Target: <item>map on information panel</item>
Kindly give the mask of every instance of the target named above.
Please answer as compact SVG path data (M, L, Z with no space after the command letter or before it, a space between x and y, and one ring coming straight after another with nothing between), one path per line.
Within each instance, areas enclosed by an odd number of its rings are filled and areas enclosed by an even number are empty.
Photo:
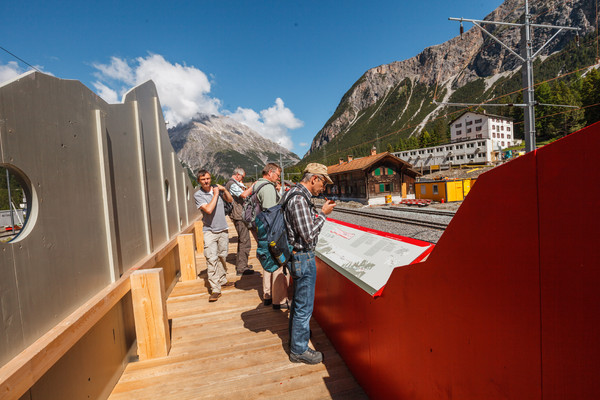
M434 246L430 243L411 239L371 230L329 219L325 223L320 233L316 250L316 255L323 261L349 279L371 295L377 293L387 282L394 268L407 265L412 263L431 251Z

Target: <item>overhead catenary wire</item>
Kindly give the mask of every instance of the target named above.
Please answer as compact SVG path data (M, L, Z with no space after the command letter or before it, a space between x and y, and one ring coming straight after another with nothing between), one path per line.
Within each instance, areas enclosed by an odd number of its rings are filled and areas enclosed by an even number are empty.
M1 46L0 45L0 49L4 51L17 59L33 69L39 72L43 72L37 68L30 64L26 61L21 58L8 50L5 48Z

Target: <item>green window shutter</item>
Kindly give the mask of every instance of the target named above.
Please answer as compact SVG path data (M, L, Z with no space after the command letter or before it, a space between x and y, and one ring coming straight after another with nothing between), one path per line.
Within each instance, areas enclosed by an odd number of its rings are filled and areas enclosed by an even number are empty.
M379 192L381 193L385 191L385 189L384 184L380 184L379 187Z
M392 169L388 168L387 171L387 175L393 175L394 173L394 171Z
M380 176L381 174L381 170L382 169L378 168L374 171L374 175L376 176Z

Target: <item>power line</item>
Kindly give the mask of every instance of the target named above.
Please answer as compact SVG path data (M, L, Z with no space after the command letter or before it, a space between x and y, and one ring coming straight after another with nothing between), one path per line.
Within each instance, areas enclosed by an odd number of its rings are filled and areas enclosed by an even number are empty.
M39 72L43 72L37 68L33 66L24 60L8 50L1 46L0 45L0 49L1 49L7 53L14 57L28 66Z

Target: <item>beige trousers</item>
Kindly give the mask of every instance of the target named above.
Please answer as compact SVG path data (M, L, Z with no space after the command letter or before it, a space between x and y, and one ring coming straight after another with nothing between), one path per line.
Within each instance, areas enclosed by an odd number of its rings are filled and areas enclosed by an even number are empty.
M217 233L213 233L209 231L204 231L204 253L207 263L207 272L209 284L211 288L212 293L221 293L221 285L227 283L226 272L226 259L228 252L229 236L228 231L224 231Z

